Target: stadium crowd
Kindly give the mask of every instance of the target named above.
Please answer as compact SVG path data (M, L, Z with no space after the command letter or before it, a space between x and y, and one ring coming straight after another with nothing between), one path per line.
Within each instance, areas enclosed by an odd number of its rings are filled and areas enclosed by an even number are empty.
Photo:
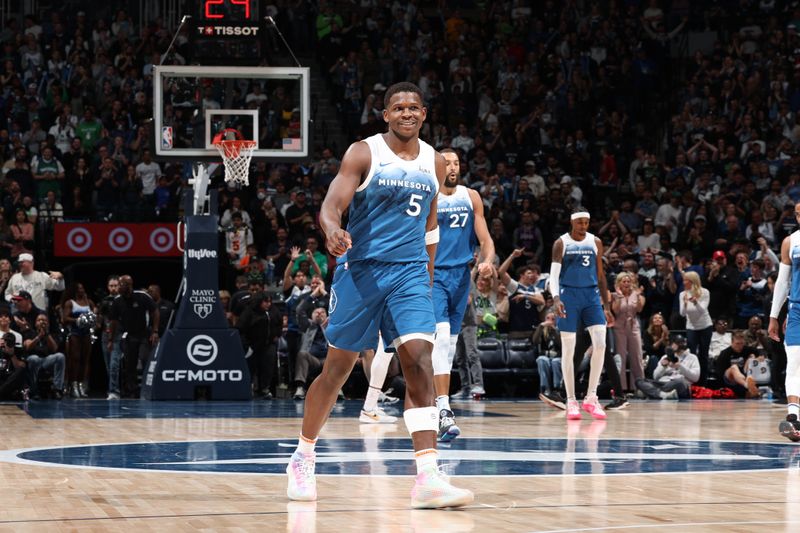
M497 253L497 279L477 279L467 323L477 337L530 338L538 363L542 394L552 394L561 381L553 363L560 356L546 276L552 242L568 229L571 209L582 205L592 213L592 231L602 239L615 317L612 348L620 381L615 390L657 398L688 397L692 384L731 388L740 397L782 392L783 349L764 334L781 239L795 229L794 204L800 200L800 8L781 0L742 0L731 17L718 2L677 0L569 2L456 2L429 9L419 3L364 0L357 3L309 2L278 6L275 19L298 48L311 38L344 129L352 141L383 131L383 91L399 79L416 83L424 93L428 111L422 136L436 148L454 147L461 157L462 183L481 192ZM3 163L0 229L0 280L11 276L28 253L39 257L52 222L64 219L123 221L176 220L186 169L153 160L146 120L152 115L152 68L172 36L163 23L149 20L141 29L125 11L104 14L102 10L91 14L54 11L11 22L0 32L0 153ZM271 397L274 383L292 381L301 391L321 356L323 313L333 268L316 221L325 190L337 172L345 146L322 147L311 165L254 163L246 190L220 186L220 233L228 259L221 296L230 318L256 356L250 358L257 392ZM688 33L714 37L689 54ZM286 375L274 375L278 354L289 359ZM76 373L60 389L84 378ZM514 283L498 282L511 272Z

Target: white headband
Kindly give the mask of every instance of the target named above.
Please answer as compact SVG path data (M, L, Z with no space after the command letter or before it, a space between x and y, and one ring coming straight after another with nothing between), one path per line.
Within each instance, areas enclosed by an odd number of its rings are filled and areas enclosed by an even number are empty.
M571 215L571 220L574 220L580 218L590 218L590 214L587 212L576 212Z

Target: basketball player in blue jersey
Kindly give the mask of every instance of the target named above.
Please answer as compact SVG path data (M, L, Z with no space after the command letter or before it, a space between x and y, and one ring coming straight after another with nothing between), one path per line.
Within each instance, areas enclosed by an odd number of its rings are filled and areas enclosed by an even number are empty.
M445 175L446 160L429 145L419 139L419 131L426 117L421 89L410 83L397 83L385 92L383 116L389 131L352 144L344 155L339 172L331 184L320 211L320 220L328 251L338 259L331 290L329 320L326 335L329 346L322 372L307 391L302 429L297 448L287 466L288 481L287 496L293 500L314 501L317 496L314 472L316 440L360 352L377 346L379 334L397 350L407 385L404 418L413 443L418 475L410 496L413 508L459 507L473 502L471 491L454 487L438 470L436 444L438 417L434 402L431 355L435 329L431 291L436 246L439 240L436 213L436 196ZM349 209L349 222L346 230L341 227L342 216Z
M571 214L571 230L554 242L549 284L558 318L558 326L562 342L562 373L567 395L567 420L581 419L581 413L575 394L574 353L578 320L586 326L592 340L592 352L588 391L582 405L583 409L597 419L605 419L606 415L597 399L597 388L602 370L606 343L606 324L611 321L606 280L601 259L603 252L602 242L588 231L590 217L587 211L579 210Z
M774 290L768 330L769 337L775 341L780 342L778 317L788 294L789 303L785 336L785 347L787 360L785 382L788 407L787 418L779 424L780 434L794 442L800 441L800 383L800 230L796 230L782 241L779 271ZM800 224L800 202L795 207L795 217Z
M461 434L449 404L450 375L458 338L470 291L470 263L473 259L473 251L477 240L480 244L480 255L478 259L479 275L492 276L495 250L484 216L482 201L478 192L458 184L460 173L460 163L458 155L454 150L447 148L441 152L447 163L444 185L439 193L437 203L437 214L440 237L436 253L434 268L433 301L436 321L436 336L432 355L436 405L439 415L439 442L449 442Z

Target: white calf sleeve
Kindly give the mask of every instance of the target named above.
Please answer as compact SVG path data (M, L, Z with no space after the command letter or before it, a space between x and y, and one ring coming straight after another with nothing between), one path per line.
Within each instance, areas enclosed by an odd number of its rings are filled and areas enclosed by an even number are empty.
M364 410L370 411L376 408L380 394L384 384L388 370L393 354L385 352L383 341L379 337L378 345L375 351L375 354L371 364L369 386L364 404Z
M451 332L450 339L448 355L448 368L452 369L458 341L458 335L453 335Z
M383 342L379 340L378 346L375 353L370 369L370 387L382 389L385 381L389 365L393 357L393 353L387 353L384 348Z
M587 396L596 396L597 389L604 364L604 359L606 344L606 331L607 329L605 325L597 325L587 328L591 337L592 347L591 363L588 386Z
M451 370L452 359L449 358L450 344L450 326L449 322L440 322L436 324L436 334L432 354L433 375L449 375Z
M800 346L786 346L787 363L786 372L785 387L787 396L800 396Z
M576 340L576 333L572 332L561 332L560 335L562 346L562 355L561 359L562 371L562 376L565 387L568 400L575 400L574 367L574 356Z

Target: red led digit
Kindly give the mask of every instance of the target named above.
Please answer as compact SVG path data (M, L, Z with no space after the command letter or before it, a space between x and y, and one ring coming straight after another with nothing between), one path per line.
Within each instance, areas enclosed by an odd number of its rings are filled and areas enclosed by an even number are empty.
M210 8L214 5L222 5L224 2L224 0L206 0L204 8L205 18L208 19L220 19L224 18L224 14L212 13ZM249 11L249 5L248 8Z
M245 7L245 19L248 20L250 19L250 0L230 0L231 3L237 5L241 5Z

